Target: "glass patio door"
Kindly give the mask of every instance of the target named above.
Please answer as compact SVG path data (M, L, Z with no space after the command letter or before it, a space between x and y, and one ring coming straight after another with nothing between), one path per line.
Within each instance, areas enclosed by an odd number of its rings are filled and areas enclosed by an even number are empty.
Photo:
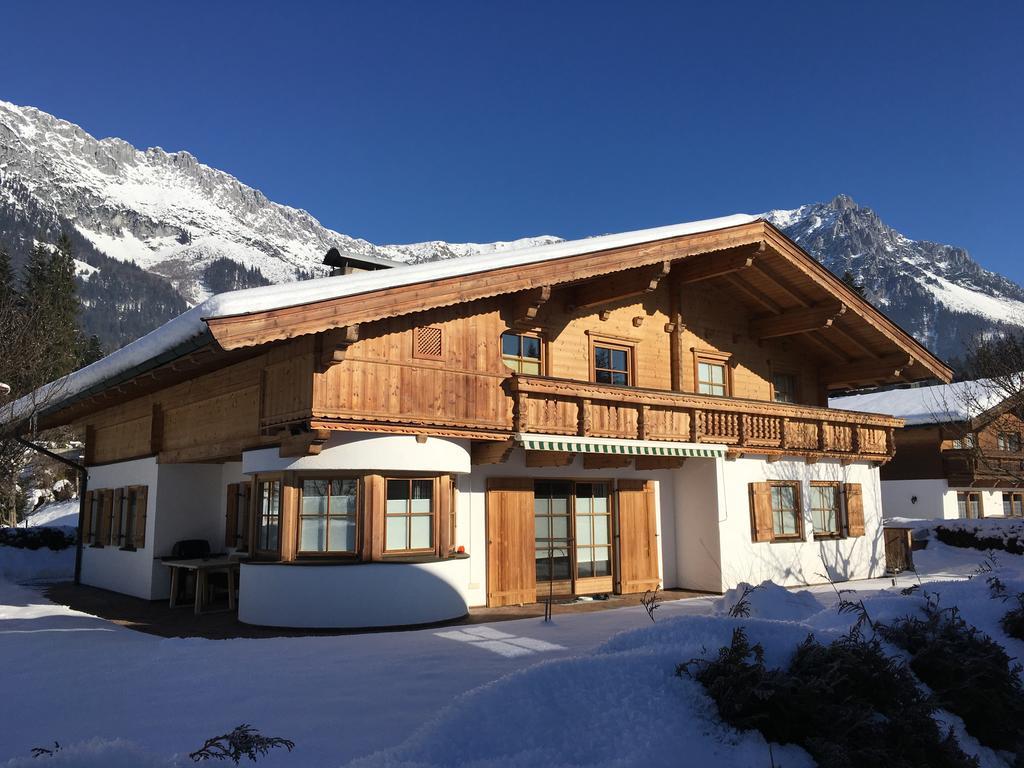
M534 546L535 552L537 592L540 598L548 594L573 594L571 520L573 482L557 480L537 480L534 487L535 539Z

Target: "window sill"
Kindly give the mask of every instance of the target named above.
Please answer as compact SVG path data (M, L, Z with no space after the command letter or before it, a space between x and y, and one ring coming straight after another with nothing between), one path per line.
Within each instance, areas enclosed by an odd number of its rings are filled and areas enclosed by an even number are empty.
M469 555L465 553L460 553L444 558L438 557L434 554L416 555L388 555L378 560L367 561L351 558L308 557L292 561L264 560L248 561L247 565L294 566L300 567L333 566L357 566L375 564L421 564L443 562L450 560L468 559Z
M805 543L806 541L803 537L797 536L775 536L770 543L786 544L801 543Z
M842 540L846 537L839 533L814 533L814 540L817 541Z

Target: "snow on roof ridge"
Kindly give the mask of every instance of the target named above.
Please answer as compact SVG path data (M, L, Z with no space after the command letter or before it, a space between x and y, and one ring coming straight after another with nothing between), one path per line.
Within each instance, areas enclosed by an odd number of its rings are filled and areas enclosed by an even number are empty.
M134 369L159 356L202 336L208 330L205 320L278 309L428 281L461 276L507 267L560 259L580 254L738 226L756 221L759 217L746 214L733 215L627 232L525 247L386 269L239 290L215 295L102 359L45 385L0 410L0 424L8 424L26 418L37 409L49 409L87 390Z
M850 395L829 399L829 407L846 410L885 414L905 419L907 426L967 421L983 413L1005 399L1006 394L997 382L990 378L921 387L913 387Z

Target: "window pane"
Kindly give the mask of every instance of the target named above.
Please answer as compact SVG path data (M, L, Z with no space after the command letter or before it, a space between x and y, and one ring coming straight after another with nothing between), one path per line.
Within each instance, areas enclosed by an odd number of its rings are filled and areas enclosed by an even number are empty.
M710 368L710 381L715 384L724 384L724 366L712 365Z
M568 500L567 496L553 496L550 500L550 514L555 515L568 515Z
M603 347L595 346L594 351L595 368L603 369L607 369L611 368L611 350Z
M276 550L278 547L278 527L276 518L272 518L266 525L264 540L266 550Z
M578 562L577 567L577 574L579 578L585 578L593 576L593 566L589 559L582 562Z
M408 501L405 499L388 499L386 503L386 514L390 516L393 515L403 515L407 513L408 509Z
M520 338L517 334L506 333L501 335L502 354L506 356L517 357L520 355Z
M618 371L627 371L627 353L623 350L611 350L612 368Z
M624 386L628 385L628 375L625 373L612 373L610 383L614 385Z
M593 569L595 576L606 576L611 574L610 561L610 548L597 547L593 551L594 564Z
M410 549L427 549L432 547L432 522L433 518L430 516L414 516L410 518L411 524L411 538Z
M539 360L541 356L541 348L540 341L537 337L522 336L522 357Z
M597 370L595 373L595 381L598 383L603 383L612 384L612 376L611 372L603 370Z
M354 552L356 548L356 525L353 519L345 517L331 517L329 523L329 535L328 550L334 552Z
M387 480L387 492L386 496L389 503L393 500L400 500L404 501L408 499L410 491L410 485L408 481L402 480L392 480Z
M429 513L432 509L433 491L434 483L430 480L412 480L412 496L411 511L414 513Z
M331 516L354 515L356 510L356 503L357 485L355 479L335 479L331 481L330 512Z
M550 538L550 518L546 517L535 517L535 539L545 539Z
M594 517L594 544L609 544L609 518L605 517Z
M325 520L323 517L302 517L300 523L300 550L305 551L321 552L326 550L326 541L325 537L326 533Z
M387 517L386 522L385 549L390 550L403 550L408 548L407 529L408 516Z
M301 513L304 515L326 515L327 509L327 502L326 498L328 489L328 480L310 480L308 479L303 481L302 492L302 506Z
M539 375L541 371L539 362L522 361L518 366L518 372L526 374Z
M584 546L592 543L592 537L591 518L588 516L578 516L576 519L576 540L577 546Z
M551 518L551 538L560 539L564 540L568 538L568 516L557 516Z

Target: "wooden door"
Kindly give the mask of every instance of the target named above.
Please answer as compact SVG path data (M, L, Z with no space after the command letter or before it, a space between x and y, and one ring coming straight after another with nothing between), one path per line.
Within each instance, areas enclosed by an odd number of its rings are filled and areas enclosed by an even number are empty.
M531 478L494 478L488 481L487 504L487 533L488 537L487 574L488 605L495 606L531 603L536 602L536 569L534 543L534 484Z
M633 480L618 480L617 503L619 526L619 592L626 594L642 592L656 588L660 584L658 561L658 546L654 485L651 481Z

